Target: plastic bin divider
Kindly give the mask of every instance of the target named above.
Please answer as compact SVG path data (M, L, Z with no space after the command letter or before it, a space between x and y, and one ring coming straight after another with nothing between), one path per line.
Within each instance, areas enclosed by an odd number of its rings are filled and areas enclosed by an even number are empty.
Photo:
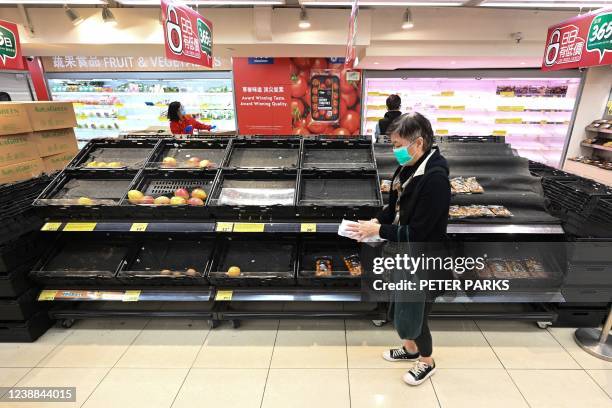
M128 145L132 144L136 145L140 145L148 143L152 145L149 153L143 160L143 165L139 168L144 168L151 158L157 147L159 146L163 139L153 139L155 138L147 139L121 139L108 138L104 139L93 139L86 144L66 167L67 169L76 170L84 169L81 166L86 158L98 147L112 147L112 145L118 145L119 148L122 145ZM107 168L100 169L92 168L87 168L87 170L99 170L108 171ZM107 144L110 146L103 146Z
M228 149L231 143L232 139L216 139L196 139L188 140L166 139L161 139L147 161L144 167L148 169L157 169L160 167L153 167L154 163L159 163L165 150L172 144L178 144L176 145L186 144L190 142L199 143L203 145L208 144L214 145L216 143L223 146L223 156L216 168L222 168L228 155ZM181 170L189 170L187 169L178 169ZM198 150L198 147L193 148Z

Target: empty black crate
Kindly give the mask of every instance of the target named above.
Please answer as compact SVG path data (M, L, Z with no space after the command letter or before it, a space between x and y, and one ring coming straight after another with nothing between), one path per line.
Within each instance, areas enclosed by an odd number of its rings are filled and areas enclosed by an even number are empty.
M38 282L50 285L62 284L67 285L100 285L117 284L116 273L126 260L130 252L131 244L128 240L117 240L101 234L99 235L90 235L86 237L59 240L46 256L38 269L31 272L30 276Z
M26 321L12 322L14 321L0 321L0 342L33 342L46 332L53 325L53 320L50 319L46 311L43 311L36 314Z
M243 140L234 140L231 146L229 156L225 166L235 168L277 168L294 169L299 167L300 145L300 140L260 140L247 139Z
M38 311L49 305L47 304L43 304L37 301L38 290L35 288L31 288L15 299L0 299L0 321L4 321L27 320Z
M6 273L0 274L0 298L14 298L20 295L30 287L27 277L28 273L32 270L33 263L29 263L16 268Z
M226 154L227 147L229 142L226 140L163 140L146 167L151 168L164 168L168 169L175 168L179 169L188 168L215 169L223 164ZM207 166L200 166L200 163L205 160L208 161Z
M69 164L68 168L82 168L99 170L118 169L128 169L137 170L144 167L152 153L154 148L159 141L155 139L127 140L123 139L97 139L89 142Z
M141 243L133 259L119 272L118 277L121 281L127 284L140 283L154 285L186 285L207 284L205 275L210 265L211 257L215 243L214 239L189 240L184 238L173 236L171 237L157 237Z
M282 236L275 239L271 238L262 239L261 237L251 239L245 238L225 239L221 243L208 278L211 284L218 286L295 286L295 276L297 244L295 238ZM227 274L231 266L240 268L240 276L232 277Z
M221 217L231 217L244 215L259 216L265 214L275 216L295 216L295 200L297 181L297 171L269 171L255 170L243 171L222 169L208 203L214 215Z
M155 216L208 218L209 213L205 206L209 200L217 172L204 172L200 170L144 170L131 188L155 199L164 196L170 200L178 189L185 189L191 197L194 190L199 189L204 190L206 196L202 200L204 204L193 205L188 202L180 205L149 203L131 203L126 196L121 204L135 206L131 214L143 216Z
M351 141L329 140L310 140L304 141L302 168L325 169L375 169L372 145L371 141Z
M345 216L372 216L382 205L380 187L376 172L366 172L314 171L302 171L300 179L298 206L301 214L315 216L328 215Z
M361 275L351 275L345 261L345 257L355 255L359 257L360 250L356 241L339 237L333 240L307 239L303 241L297 278L298 285L305 286L335 286L350 287L359 286L361 281ZM316 263L319 258L328 258L331 262L332 271L330 276L316 276Z

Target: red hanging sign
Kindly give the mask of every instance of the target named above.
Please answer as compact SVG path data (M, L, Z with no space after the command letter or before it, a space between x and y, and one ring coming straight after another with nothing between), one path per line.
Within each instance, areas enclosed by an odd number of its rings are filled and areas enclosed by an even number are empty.
M164 30L166 57L172 59L186 62L212 68L213 64L212 49L212 36L213 30L212 23L190 8L183 4L169 0L161 0L163 28Z
M542 65L542 70L556 70L612 64L612 8L602 9L566 20L549 28L547 38L545 52Z
M0 70L23 70L25 69L21 52L18 29L16 24L9 22L0 20Z

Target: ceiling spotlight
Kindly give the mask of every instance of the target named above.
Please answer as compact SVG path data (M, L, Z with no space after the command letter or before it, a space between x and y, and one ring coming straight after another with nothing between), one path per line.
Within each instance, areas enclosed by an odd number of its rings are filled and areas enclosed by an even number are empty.
M116 19L112 12L108 7L109 6L104 6L102 10L102 18L104 22L104 23L115 24L117 23Z
M402 29L406 30L414 27L414 25L411 12L409 8L406 8L406 9L403 16Z
M64 10L66 15L72 23L75 27L76 26L83 22L83 18L74 10L70 8L67 4L64 4Z
M299 27L299 28L303 29L307 29L311 27L311 24L308 18L307 12L306 12L305 8L302 8L300 12Z

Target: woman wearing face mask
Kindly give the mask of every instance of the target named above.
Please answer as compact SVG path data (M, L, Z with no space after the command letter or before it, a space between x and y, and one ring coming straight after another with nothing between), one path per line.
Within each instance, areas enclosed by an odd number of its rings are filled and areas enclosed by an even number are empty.
M174 101L169 104L168 109L167 116L170 122L171 134L193 134L194 129L211 131L216 126L210 126L199 122L191 116L186 114L184 108L180 102Z
M394 174L388 205L372 221L361 221L356 225L348 228L360 242L369 237L378 236L391 242L409 242L418 243L443 242L446 238L446 232L451 194L448 176L449 172L447 162L437 149L433 147L433 133L430 121L418 113L408 113L398 118L389 129L394 154L399 164ZM432 339L427 320L431 307L431 300L427 302L392 302L392 314L394 325L403 343L400 347L383 352L383 358L388 361L416 361L416 365L403 376L404 381L411 385L419 385L435 373L435 365L432 355Z

